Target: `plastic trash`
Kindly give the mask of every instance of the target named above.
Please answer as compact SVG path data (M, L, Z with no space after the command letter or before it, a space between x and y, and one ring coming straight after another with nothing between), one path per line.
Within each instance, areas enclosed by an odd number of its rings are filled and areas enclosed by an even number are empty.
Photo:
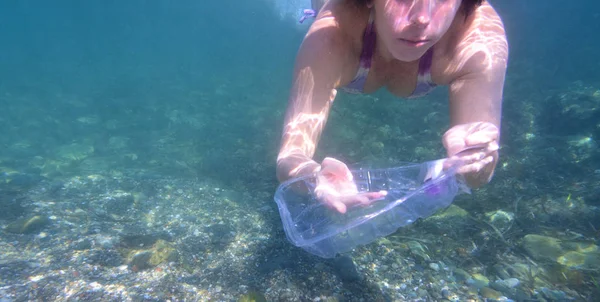
M391 234L399 228L410 224L421 218L425 218L450 205L457 194L462 191L471 193L455 173L457 165L445 170L442 169L445 159L439 160L384 169L360 169L351 171L359 192L375 192L383 190L388 192L384 199L375 201L367 205L356 205L349 207L344 214L329 208L316 198L314 191L316 184L316 175L305 176L289 180L281 184L276 191L274 198L278 206L286 236L291 243L315 255L326 258L333 258L336 254L349 251L359 245L367 244L381 237Z

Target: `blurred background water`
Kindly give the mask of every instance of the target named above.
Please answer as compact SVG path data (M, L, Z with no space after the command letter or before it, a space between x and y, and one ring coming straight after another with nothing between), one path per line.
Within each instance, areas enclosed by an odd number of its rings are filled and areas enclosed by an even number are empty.
M154 165L173 166L174 160L183 163L195 173L228 181L247 174L234 172L238 168L252 171L249 183L254 177L271 177L281 125L281 113L285 109L295 53L307 27L296 22L300 10L310 4L303 1L270 0L253 2L223 1L206 3L197 1L158 1L150 4L144 1L105 1L99 2L61 1L50 3L35 1L8 1L1 4L0 36L2 48L0 59L1 122L5 130L2 138L4 160L22 162L13 168L21 168L36 157L41 161L57 160L56 167L43 169L45 173L67 172L62 166L76 164L60 157L70 147L93 148L84 158L126 155L137 157L129 164L147 167L151 161ZM511 52L506 90L503 140L509 149L518 149L512 140L529 126L532 134L553 135L552 131L537 133L553 127L539 122L549 115L545 112L563 110L548 103L543 92L565 90L577 84L592 85L597 82L598 57L594 35L599 26L597 4L573 2L554 5L541 1L494 1L507 29ZM375 127L393 123L389 120L374 120L369 110L390 112L388 104L369 107L363 103L352 105L365 115L363 123ZM431 114L431 102L410 103L399 101L382 92L377 97L396 106ZM361 140L354 137L340 144L355 150L353 160L360 160L373 150L357 150ZM573 123L568 134L590 136L594 129ZM427 128L419 114L401 118L419 129ZM444 117L444 90L439 88L433 99ZM382 146L380 151L404 159L412 159L411 150L399 153ZM323 145L329 153L342 151L325 139ZM521 108L532 106L528 123ZM439 138L433 135L418 139L438 143ZM446 125L433 123L432 132ZM378 141L382 139L370 134L367 140ZM335 125L328 127L328 132L336 132ZM509 128L512 121L518 129Z
M277 185L274 169L284 111L286 107L295 54L309 24L297 24L301 9L308 7L308 0L214 1L126 1L24 0L0 1L0 178L4 190L22 178L25 183L101 173L109 174L132 169L151 171L157 175L208 180L221 187L271 194ZM600 59L598 33L600 29L600 4L593 1L496 0L491 2L504 20L510 47L510 59L505 89L501 159L495 179L472 202L464 201L465 207L482 212L504 206L516 210L515 199L530 205L533 215L548 215L522 228L532 230L544 226L573 229L588 235L600 228L598 211L556 219L555 212L546 208L554 200L573 200L592 207L600 204L600 154L596 145L600 135ZM444 156L440 138L448 123L445 89L439 89L419 102L400 100L383 91L367 96L341 95L321 142L317 157L336 156L351 162L382 159L390 161L424 161ZM546 213L535 212L540 203ZM266 197L264 204L273 203Z

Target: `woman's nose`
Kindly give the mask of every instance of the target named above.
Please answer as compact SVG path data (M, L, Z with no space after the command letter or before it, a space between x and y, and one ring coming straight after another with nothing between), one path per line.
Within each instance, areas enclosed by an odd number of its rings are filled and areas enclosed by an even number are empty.
M415 20L413 23L414 23L417 25L423 26L427 26L430 22L430 17L427 15L419 15Z
M411 24L416 25L422 27L426 27L430 23L431 19L431 4L432 6L431 0L417 0L414 5L410 14L410 20Z

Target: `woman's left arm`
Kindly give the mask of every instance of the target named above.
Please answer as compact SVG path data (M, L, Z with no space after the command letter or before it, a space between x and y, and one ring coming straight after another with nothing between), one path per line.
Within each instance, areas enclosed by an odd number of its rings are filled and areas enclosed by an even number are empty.
M501 20L490 5L481 7L477 17L473 20L472 27L457 48L457 57L454 61L454 67L458 75L450 84L449 91L450 101L450 116L451 128L444 134L443 142L449 155L461 160L466 164L458 171L465 176L469 187L479 187L491 180L498 158L498 145L500 134L503 90L508 58L508 44ZM471 148L475 148L465 152L460 152Z

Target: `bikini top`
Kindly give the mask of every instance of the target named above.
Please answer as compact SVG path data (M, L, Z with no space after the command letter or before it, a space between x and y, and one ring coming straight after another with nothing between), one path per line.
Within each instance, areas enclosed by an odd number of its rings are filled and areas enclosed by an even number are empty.
M363 46L360 58L359 68L353 80L347 85L341 88L343 91L356 94L362 93L371 66L372 56L375 50L376 38L376 34L374 25L373 14L371 15L363 36ZM431 81L431 68L433 56L433 46L422 56L419 62L419 66L417 84L414 90L407 98L414 98L421 97L427 94L436 87L436 84Z

